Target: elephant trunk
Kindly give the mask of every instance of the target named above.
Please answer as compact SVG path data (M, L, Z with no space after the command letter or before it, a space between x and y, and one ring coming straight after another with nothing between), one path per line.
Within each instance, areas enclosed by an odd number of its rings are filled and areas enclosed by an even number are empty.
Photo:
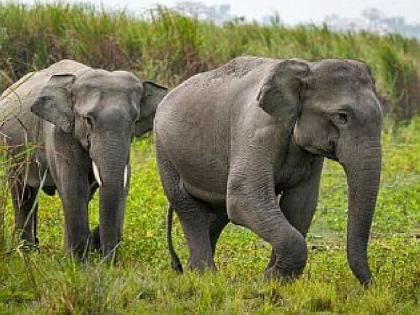
M372 220L374 213L377 196L379 188L381 165L381 151L380 140L376 138L367 140L353 148L349 153L339 159L343 166L347 175L348 191L348 213L347 236L347 258L352 271L360 282L365 285L369 284L372 276L368 265L367 248Z
M100 241L100 247L102 254L106 257L112 257L117 246L121 239L124 216L124 209L129 173L129 167L128 163L129 157L129 142L125 150L121 144L121 141L112 141L108 139L107 142L108 144L95 160L93 157L93 167L96 180L100 186L99 192L100 212L99 237Z

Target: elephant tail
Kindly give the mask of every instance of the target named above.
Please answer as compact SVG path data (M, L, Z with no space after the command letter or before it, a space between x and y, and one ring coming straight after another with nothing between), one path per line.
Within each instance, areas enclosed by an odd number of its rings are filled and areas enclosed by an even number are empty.
M167 211L166 224L166 237L169 253L170 251L171 259L171 266L175 271L179 273L183 273L183 268L179 258L173 246L172 237L172 230L173 218L174 208L170 204Z

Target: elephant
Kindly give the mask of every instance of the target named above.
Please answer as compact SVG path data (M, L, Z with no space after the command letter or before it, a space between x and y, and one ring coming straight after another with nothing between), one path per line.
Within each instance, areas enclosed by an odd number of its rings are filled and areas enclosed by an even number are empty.
M321 173L325 157L339 162L345 170L348 186L347 258L353 273L362 284L367 284L372 280L367 258L367 245L379 187L381 167L381 145L382 111L371 72L364 62L357 60L325 59L310 61L299 59L276 59L253 57L239 57L216 69L195 75L171 91L159 105L155 114L154 135L159 172L164 190L169 202L167 217L167 241L174 269L182 273L182 266L172 244L171 231L173 211L179 217L189 249L188 267L199 271L216 269L213 258L220 233L229 222L248 228L272 246L272 255L265 272L265 277L287 281L302 275L307 259L306 237L318 200Z
M9 183L15 211L15 230L19 231L25 244L37 244L37 216L38 206L37 199L38 191L42 189L47 195L54 195L57 190L61 200L64 213L64 222L65 248L68 253L79 259L85 258L88 250L98 249L104 257L114 257L115 250L122 236L125 203L129 188L130 174L130 145L133 137L139 137L152 129L156 106L167 93L167 88L153 82L143 81L127 71L108 71L101 69L94 69L72 60L62 60L45 69L27 74L3 93L0 99L0 118L2 122L0 132L4 140L12 163L9 169ZM88 203L99 187L100 219L99 226L91 233L88 222Z

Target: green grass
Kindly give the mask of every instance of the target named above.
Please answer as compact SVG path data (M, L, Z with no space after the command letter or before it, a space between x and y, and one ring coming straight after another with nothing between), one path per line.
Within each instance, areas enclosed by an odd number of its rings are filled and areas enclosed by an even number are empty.
M100 257L94 256L89 263L77 264L63 253L63 220L60 199L43 195L40 201L40 252L27 252L19 248L18 243L12 239L13 213L9 200L6 209L6 251L0 261L0 313L47 314L65 313L70 314L139 314L146 313L203 314L207 313L224 314L279 314L331 313L366 314L420 314L420 247L418 242L420 215L420 118L416 118L409 124L398 128L388 120L383 136L383 174L369 250L370 263L375 277L375 284L367 290L360 286L348 267L345 254L346 204L346 185L344 173L338 164L328 161L323 172L320 199L308 239L309 259L303 277L292 283L264 282L262 274L270 254L270 247L250 231L233 225L228 226L220 238L216 260L219 273L200 276L191 272L179 276L170 270L165 240L164 223L166 201L159 181L151 138L134 142L132 148L133 181L127 204L124 237L119 262L113 267L102 262ZM179 222L176 218L174 234L175 244L185 266L187 253ZM96 198L90 208L92 226L96 225L98 218L98 206Z
M289 28L279 24L264 27L254 23L229 22L221 26L188 18L161 8L146 13L139 18L123 11L111 12L84 5L72 5L61 3L46 5L38 4L31 7L12 3L0 3L0 91L30 71L41 69L63 58L71 58L94 67L131 70L141 76L174 86L195 73L216 67L239 55L253 55L280 58L296 57L309 59L330 58L358 58L367 62L374 73L386 110L399 120L407 120L420 111L420 81L418 73L420 66L420 43L394 34L383 37L368 33L334 33L325 26L308 25Z
M338 164L328 161L323 172L320 199L308 239L309 259L303 277L292 283L264 282L262 274L270 254L270 247L248 230L232 225L226 227L219 242L216 260L219 273L200 276L190 272L180 276L170 270L164 228L166 202L157 173L152 138L134 142L132 148L133 181L127 204L124 237L118 262L114 267L103 263L99 256L93 256L89 263L77 264L63 253L63 216L59 198L41 195L39 227L40 251L26 251L13 236L13 211L5 188L0 191L0 211L5 207L4 220L0 217L0 241L4 241L0 246L0 313L47 314L122 314L155 313L194 314L198 313L235 314L251 313L264 314L346 313L351 314L420 314L420 248L418 239L420 234L420 121L418 117L398 126L388 119L383 135L383 167L382 180L369 250L370 263L375 277L375 284L367 290L360 286L347 265L345 251L347 192L345 176ZM232 22L219 26L186 18L163 9L152 11L139 18L124 12L108 12L86 6L61 4L26 6L9 3L0 5L0 91L29 71L41 69L63 58L71 58L95 67L130 70L142 77L153 79L172 87L194 74L217 66L239 55L255 55L282 58L297 57L311 59L335 57L363 59L371 66L387 112L398 120L406 120L420 112L420 87L418 71L420 67L420 42L393 35L382 37L367 33L351 33L337 34L322 26L302 26L291 28L276 24L268 27ZM179 222L175 219L174 241L185 267L188 254ZM92 228L98 223L98 199L89 205Z

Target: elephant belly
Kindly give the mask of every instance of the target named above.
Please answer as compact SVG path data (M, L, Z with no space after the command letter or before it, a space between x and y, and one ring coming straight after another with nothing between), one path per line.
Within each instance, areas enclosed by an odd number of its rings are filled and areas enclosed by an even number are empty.
M195 198L202 201L214 206L219 207L222 205L225 205L226 199L226 192L213 191L213 190L208 189L204 189L201 187L194 186L187 183L183 181L183 185L186 191Z
M210 203L217 203L224 202L226 196L227 178L227 169L223 162L223 161L215 159L209 160L209 153L203 152L199 155L201 159L195 159L193 154L188 156L182 155L175 157L174 156L172 161L180 175L182 184L189 194L200 200Z

